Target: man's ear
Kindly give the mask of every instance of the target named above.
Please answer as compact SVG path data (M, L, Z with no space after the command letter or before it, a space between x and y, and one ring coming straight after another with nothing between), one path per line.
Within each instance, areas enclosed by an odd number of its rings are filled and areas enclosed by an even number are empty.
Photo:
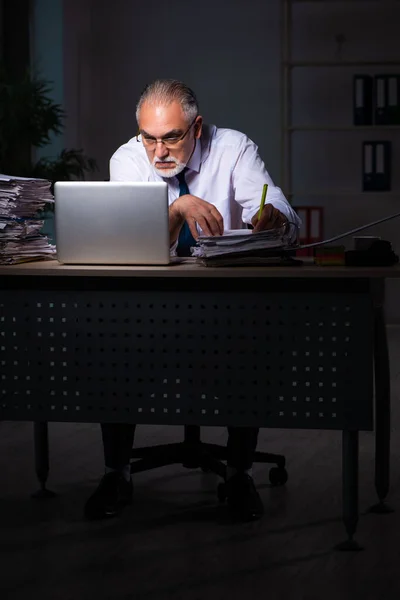
M202 127L203 121L202 116L199 115L196 120L194 127L195 138L198 139L200 138L202 131Z

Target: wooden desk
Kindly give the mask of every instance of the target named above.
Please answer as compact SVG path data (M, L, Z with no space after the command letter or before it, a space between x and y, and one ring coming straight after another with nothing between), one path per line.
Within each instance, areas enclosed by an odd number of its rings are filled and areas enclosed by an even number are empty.
M358 431L374 429L373 398L375 371L376 489L380 500L375 510L386 511L385 499L389 489L390 415L390 388L389 361L383 310L384 278L400 276L400 268L293 267L205 268L189 259L167 267L130 267L64 266L52 261L0 267L0 362L1 366L0 419L35 421L36 469L44 491L48 472L47 421L93 422L119 422L335 429L343 431L343 516L348 538L346 548L356 547L352 540L358 520Z

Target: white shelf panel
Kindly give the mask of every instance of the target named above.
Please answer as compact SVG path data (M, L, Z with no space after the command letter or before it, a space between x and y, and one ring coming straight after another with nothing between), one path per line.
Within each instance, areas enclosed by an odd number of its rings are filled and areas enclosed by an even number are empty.
M400 2L385 3L361 2L330 2L292 3L291 52L285 58L288 68L294 66L333 67L352 66L377 67L382 64L395 66L400 64L398 36L398 24L400 20Z
M285 67L291 68L295 68L299 67L306 68L335 67L345 67L380 66L400 66L400 60L371 60L331 61L308 61L287 61L283 63Z
M291 4L310 4L314 3L323 4L341 4L348 5L349 3L356 4L363 4L367 3L371 4L388 5L399 4L400 0L291 0Z
M392 198L395 197L400 198L400 191L397 192L393 191L384 191L380 192L376 191L368 191L370 192L362 191L334 191L336 190L329 191L325 190L317 191L304 191L291 192L287 194L287 197L293 198L294 197L352 197L370 197L375 196Z
M400 131L400 124L398 125L382 125L360 126L345 126L341 127L317 126L293 126L286 129L286 131L293 132L352 132L359 131L378 132L382 130L385 131Z

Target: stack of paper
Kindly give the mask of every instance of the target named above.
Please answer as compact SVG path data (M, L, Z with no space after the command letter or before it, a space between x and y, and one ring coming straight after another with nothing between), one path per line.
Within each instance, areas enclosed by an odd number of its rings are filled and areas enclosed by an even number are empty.
M0 175L0 264L11 264L48 258L55 258L56 247L50 244L47 237L40 233L44 221L38 218L38 211L44 208L45 204L54 202L54 198L51 192L51 182L41 179L33 179Z
M192 255L196 257L204 264L208 266L224 266L230 264L256 264L274 262L289 250L294 248L293 242L297 237L297 232L292 229L296 226L287 225L255 233L247 229L225 231L222 236L200 236L196 247L192 247Z

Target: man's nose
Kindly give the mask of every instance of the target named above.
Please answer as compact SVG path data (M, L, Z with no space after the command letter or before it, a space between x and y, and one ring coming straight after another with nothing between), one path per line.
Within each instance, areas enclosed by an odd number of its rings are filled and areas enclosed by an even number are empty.
M165 145L161 142L157 142L156 145L155 154L157 158L161 159L165 158L169 154L168 150Z

